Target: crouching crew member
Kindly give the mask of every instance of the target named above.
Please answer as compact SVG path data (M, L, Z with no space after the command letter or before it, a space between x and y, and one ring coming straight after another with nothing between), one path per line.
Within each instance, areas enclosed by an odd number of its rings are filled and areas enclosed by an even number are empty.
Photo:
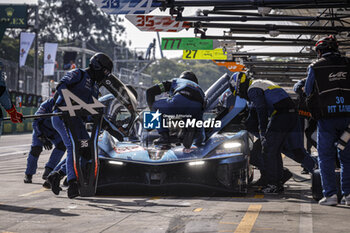
M320 39L316 44L316 52L318 53L319 59L310 65L308 69L308 74L305 86L305 92L308 97L308 106L311 112L312 116L318 120L317 124L318 128L317 145L320 172L323 190L324 198L318 202L322 205L337 205L337 185L335 171L335 164L337 153L337 148L336 144L345 130L349 131L350 117L350 60L340 55L337 40L332 36L328 36ZM345 204L350 205L350 146L348 142L342 142L343 150L339 150L339 154L341 169L341 189L344 196L342 200Z
M162 82L148 89L146 93L147 101L149 108L154 111L159 110L160 113L170 115L175 115L179 114L184 115L191 115L195 119L202 120L203 113L204 97L204 92L198 84L198 80L196 76L193 72L189 71L184 71L179 77L171 80ZM161 136L159 140L155 141L156 144L169 144L169 130L161 127L158 131ZM165 98L155 101L155 96L159 95L165 92L169 93L169 97ZM200 134L197 138L197 143L201 144L200 143L203 138L202 134L198 133Z
M281 152L285 143L286 143L289 135L294 132L300 132L300 127L297 114L294 103L285 90L272 82L267 80L254 80L250 78L243 72L237 72L231 77L230 84L233 88L235 94L251 102L252 108L256 109L257 115L259 132L262 146L263 168L261 171L264 185L260 192L267 193L279 193L284 190L282 182L283 174L283 162L281 156ZM302 162L307 155L305 149L297 148L293 148L294 160Z
M51 150L53 144L55 147L52 152L48 161L45 166L45 170L42 177L45 181L49 174L57 165L60 161L66 149L60 135L57 132L53 127L51 122L51 118L36 118L33 122L33 130L31 150L30 151L27 160L27 165L24 179L24 183L32 183L32 176L36 173L39 155L42 153L43 147L47 150ZM51 113L55 103L54 98L50 98L42 103L38 109L35 114L36 115Z

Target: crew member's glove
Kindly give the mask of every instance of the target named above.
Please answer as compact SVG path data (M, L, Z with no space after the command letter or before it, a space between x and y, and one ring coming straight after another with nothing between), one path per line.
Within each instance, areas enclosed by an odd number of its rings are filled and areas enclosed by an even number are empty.
M22 123L23 121L23 114L18 112L17 111L14 105L13 105L11 109L5 111L7 111L7 112L10 116L12 122L15 123Z
M51 142L46 136L42 135L38 137L39 139L42 143L45 150L51 150L53 146Z

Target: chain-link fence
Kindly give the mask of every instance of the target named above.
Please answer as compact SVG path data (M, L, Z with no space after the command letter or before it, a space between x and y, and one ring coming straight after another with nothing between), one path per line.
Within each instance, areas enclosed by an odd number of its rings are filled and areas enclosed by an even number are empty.
M25 93L30 94L40 95L41 93L41 83L43 80L43 76L41 72L38 72L38 76L37 80L35 80L34 73L34 69L31 67L25 66L20 68L20 72L18 75L18 63L7 60L0 58L0 60L3 64L3 70L5 73L7 77L6 82L6 84L9 90Z

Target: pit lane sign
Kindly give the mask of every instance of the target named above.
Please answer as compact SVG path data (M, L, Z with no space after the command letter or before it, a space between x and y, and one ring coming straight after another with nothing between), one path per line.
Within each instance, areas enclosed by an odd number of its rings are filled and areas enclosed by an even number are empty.
M146 31L167 32L178 32L184 29L185 28L189 28L189 22L185 22L175 21L175 20L172 16L167 16L145 15L126 15L126 18L141 31Z
M162 38L162 50L212 50L219 47L220 46L218 42L219 41L209 39L191 38L178 38L174 37L176 38Z
M147 14L154 10L155 9L161 6L161 3L156 1L157 0L93 0L94 3L103 11L108 14Z
M183 56L182 58L186 60L227 60L227 55L225 54L224 53L222 48L216 48L218 49L210 50L184 50L183 52Z
M27 28L27 5L0 5L0 23L4 22L8 22L7 28Z
M222 61L217 61L213 60L214 63L219 66L223 66L230 70L232 72L236 72L245 71L246 69L247 68L243 65L235 62L230 61L232 62L225 62L227 61L220 62Z

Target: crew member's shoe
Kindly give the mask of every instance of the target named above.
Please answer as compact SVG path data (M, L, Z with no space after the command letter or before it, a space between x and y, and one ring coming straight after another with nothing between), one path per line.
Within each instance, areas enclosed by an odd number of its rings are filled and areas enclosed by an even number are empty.
M59 173L60 172L56 171L51 173L50 174L47 178L47 181L50 183L52 192L56 195L59 195L59 192L63 189L61 188L60 187L60 182L64 175Z
M67 187L68 185L67 177L66 177L63 182L63 186Z
M283 169L283 173L282 177L281 182L282 185L286 183L289 179L293 177L293 173L288 170L290 169L284 168Z
M350 194L346 196L343 196L342 201L341 199L341 204L345 205L350 206Z
M269 194L280 194L284 192L284 188L283 185L279 185L267 184L267 185L262 188L262 189L257 191L258 193Z
M43 180L46 180L48 176L52 171L54 169L47 167L46 166L43 174L42 177Z
M24 183L32 183L32 175L29 175L25 174L24 181Z
M329 197L323 197L319 202L320 205L332 206L336 206L338 203L337 195L335 194Z
M73 180L68 181L68 185L67 194L70 199L74 198L78 196L79 196L79 190L77 181L75 179Z
M305 168L303 166L303 171L302 169L301 174L309 174L309 171Z
M266 179L265 179L262 177L261 176L258 180L251 183L251 187L259 187L267 185Z
M51 184L46 180L45 180L42 186L47 189L51 189Z

